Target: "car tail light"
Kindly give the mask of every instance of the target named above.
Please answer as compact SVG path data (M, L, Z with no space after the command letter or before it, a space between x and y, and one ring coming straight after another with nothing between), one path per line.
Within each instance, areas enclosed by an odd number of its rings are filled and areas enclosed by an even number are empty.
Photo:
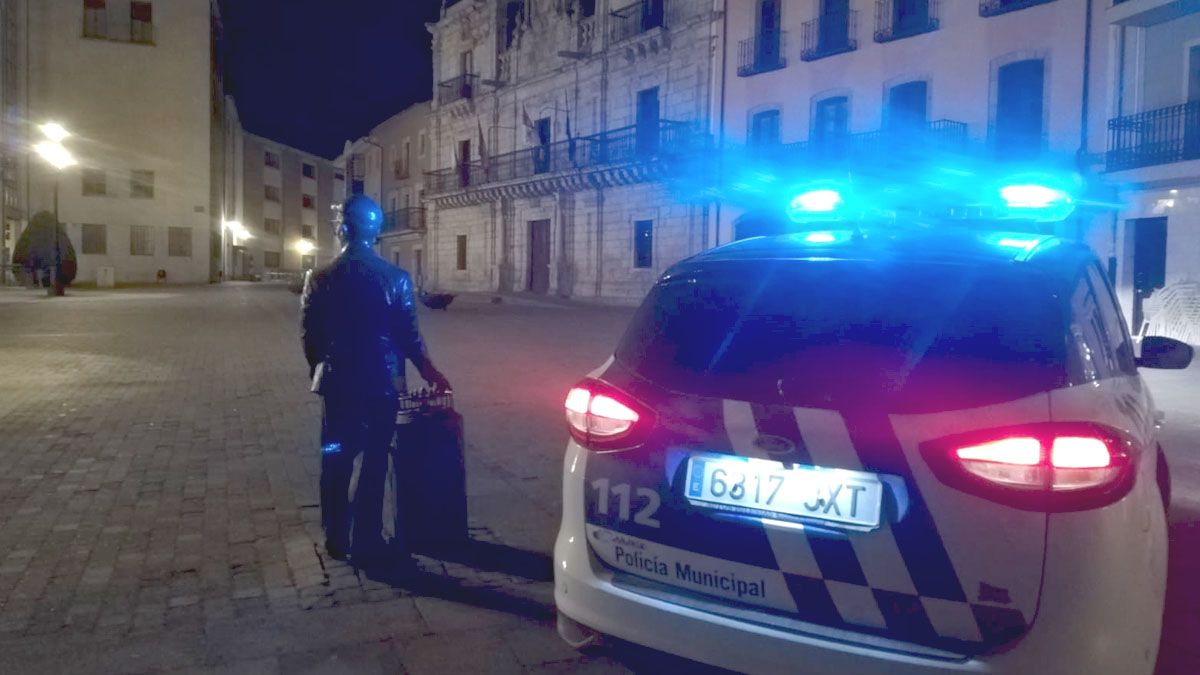
M588 380L570 389L565 402L567 423L572 436L587 447L600 450L609 450L631 447L639 442L640 430L649 427L651 415L647 408L626 395L598 381Z
M1113 429L1091 423L1045 423L1012 428L996 429L948 437L922 444L923 453L940 479L958 489L1023 509L1055 511L1095 508L1120 499L1132 485L1134 444L1124 435Z

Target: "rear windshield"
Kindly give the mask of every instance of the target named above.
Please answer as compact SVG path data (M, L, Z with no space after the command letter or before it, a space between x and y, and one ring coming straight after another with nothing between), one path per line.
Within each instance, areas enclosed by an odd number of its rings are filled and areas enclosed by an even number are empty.
M638 374L666 388L699 395L817 407L843 407L872 403L909 411L956 409L1009 400L1063 385L1066 345L1061 306L1047 280L1015 264L1011 267L811 260L807 261L727 261L701 264L657 284L636 314L617 351L617 360Z

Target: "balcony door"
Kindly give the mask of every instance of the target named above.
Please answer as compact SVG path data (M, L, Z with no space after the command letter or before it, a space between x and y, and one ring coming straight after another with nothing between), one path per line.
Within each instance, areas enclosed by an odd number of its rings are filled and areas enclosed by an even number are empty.
M1040 59L1031 59L1008 64L998 70L996 110L994 124L996 149L999 155L1006 158L1028 157L1037 154L1042 145L1044 98L1044 61Z
M916 33L925 29L929 21L929 0L893 0L893 32L897 35L906 35Z
M460 187L465 187L470 185L471 171L471 141L468 139L459 142L457 159Z
M894 131L911 131L924 127L927 119L927 81L920 80L897 85L888 90L888 129Z
M641 4L641 28L643 32L659 27L664 26L664 6L665 0L643 0Z
M1186 96L1188 105L1185 116L1184 149L1184 159L1195 159L1200 158L1200 44L1189 47L1187 60L1188 70L1188 75Z
M636 141L638 154L652 154L657 151L659 142L660 111L659 94L659 89L656 87L639 91L637 96L636 121Z
M826 148L840 147L848 134L848 97L841 96L822 99L815 104L813 134L813 140L816 145Z
M774 67L780 63L781 53L780 0L760 0L758 10L754 60L756 68L760 69Z
M548 292L550 283L550 254L551 250L550 229L550 220L543 219L529 222L529 272L527 282L527 290L535 293L544 294Z
M849 0L821 0L821 10L819 26L819 52L828 53L844 50L848 45L849 25Z

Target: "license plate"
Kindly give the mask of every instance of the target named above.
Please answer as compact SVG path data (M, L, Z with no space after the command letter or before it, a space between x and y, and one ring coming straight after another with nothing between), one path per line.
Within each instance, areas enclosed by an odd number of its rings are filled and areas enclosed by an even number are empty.
M693 456L689 459L686 488L687 498L699 506L745 512L753 512L767 517L777 514L875 529L879 524L882 499L882 483L875 475L862 472L798 465L789 468L777 461L738 457Z

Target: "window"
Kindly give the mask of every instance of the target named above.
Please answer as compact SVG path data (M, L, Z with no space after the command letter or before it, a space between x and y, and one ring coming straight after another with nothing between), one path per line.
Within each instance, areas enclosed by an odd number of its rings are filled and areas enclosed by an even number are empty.
M457 235L456 240L456 270L463 271L467 269L467 235Z
M584 17L590 17L595 15L596 5L596 0L580 0L579 4L581 16Z
M1082 276L1077 279L1071 298L1071 331L1073 351L1072 357L1072 382L1077 384L1112 377L1115 373L1115 356L1105 335L1096 297L1087 281L1086 276Z
M154 40L152 14L152 4L148 2L132 1L130 5L130 18L131 22L130 33L130 42L152 44Z
M137 256L150 256L154 255L153 229L148 226L141 226L135 225L130 227L130 255Z
M634 233L634 255L636 268L650 268L652 265L653 233L653 221L649 220L640 220L635 222Z
M281 259L281 255L279 252L265 251L263 252L264 259L264 267L270 269L277 269L280 267Z
M280 157L278 154L268 150L264 152L264 160L265 166L279 169L280 165Z
M85 196L101 196L107 194L106 183L106 176L104 170L100 169L83 169L81 172L82 184L82 194Z
M1115 358L1115 368L1126 375L1136 375L1137 371L1132 342L1111 287L1098 267L1093 264L1087 267L1088 282L1096 298L1103 332L1110 349Z
M190 228L186 227L175 227L173 226L168 228L168 257L192 257L192 232Z
M410 173L411 159L411 145L410 141L406 139L403 143L403 152L401 158L401 162L403 169L403 173L404 177L408 177Z
M83 223L82 228L82 253L86 255L103 255L107 253L106 238L106 226L102 224Z
M308 163L302 163L302 173L303 177L307 178L316 179L316 166Z
M264 198L268 201L277 202L281 202L280 189L278 186L268 185L264 185Z
M780 141L780 113L778 109L757 112L752 116L749 140L750 145L758 147L778 145Z
M516 30L520 23L523 7L523 0L509 0L505 8L505 49L512 48L515 38Z
M266 233L271 234L278 235L282 233L282 225L280 219L270 218L264 218L264 229Z
M848 134L848 96L835 96L818 101L815 106L813 128L813 139L816 143L825 145L837 143L845 138Z
M419 156L423 157L427 154L428 150L428 135L424 132L420 132L418 139L418 150Z
M1030 157L1041 149L1043 130L1043 109L1044 61L1040 59L1030 59L1004 65L998 70L994 124L994 144L998 153L1005 158Z
M107 15L106 0L84 0L84 16L83 37L107 38Z
M781 378L786 405L833 407L865 404L915 413L942 410L949 399L964 408L1004 402L1063 386L1067 372L1066 317L1057 298L1059 284L1015 268L989 270L898 261L894 266L848 260L835 267L819 264L765 264L760 261L732 261L686 267L654 287L629 324L614 356L626 368L667 388L715 397L770 403L780 402ZM846 377L847 368L863 377Z
M307 270L315 268L315 256L311 255L303 255L302 257L301 266L303 270Z
M773 69L781 66L782 48L780 13L781 0L760 0L758 7L756 33L754 47L754 63L758 71Z
M307 239L315 239L314 231L314 227L310 225L302 225L302 238Z
M887 123L889 129L897 131L911 130L925 125L927 117L927 98L928 86L926 81L918 80L893 86L888 92Z
M660 110L659 91L658 86L638 91L636 102L636 118L635 141L637 150L641 154L651 154L658 150L660 118Z
M302 204L303 208L308 209L315 209L315 196L308 194L302 194Z
M335 171L334 178L337 181L345 181L345 175L343 171Z
M131 173L131 197L136 198L154 198L154 171L146 170L133 170Z

